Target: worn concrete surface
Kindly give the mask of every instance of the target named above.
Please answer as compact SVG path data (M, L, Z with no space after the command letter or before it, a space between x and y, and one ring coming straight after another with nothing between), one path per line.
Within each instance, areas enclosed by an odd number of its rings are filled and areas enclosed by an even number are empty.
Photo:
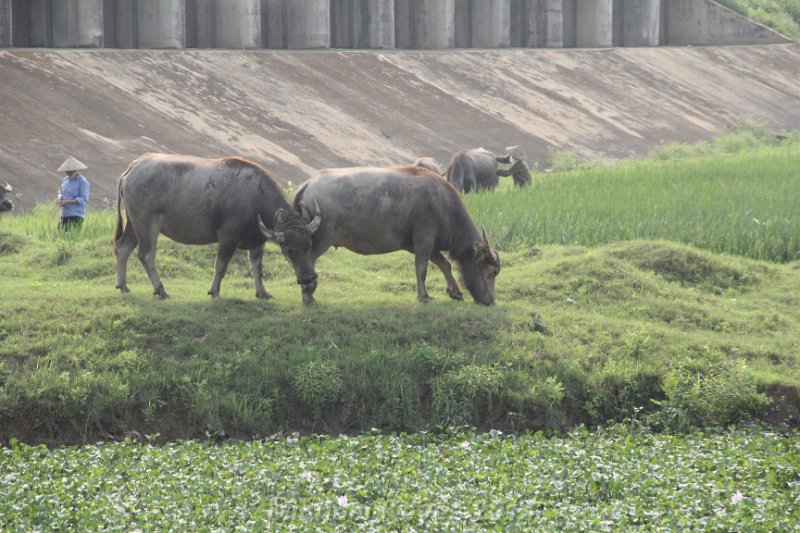
M609 159L645 154L661 141L694 141L717 135L748 121L757 121L775 130L800 128L800 44L737 47L625 48L585 50L300 51L108 50L0 49L0 180L12 183L21 212L54 197L61 179L54 170L71 153L91 167L86 173L93 185L92 208L102 208L105 198L114 198L116 179L130 161L145 151L181 152L201 156L242 155L264 165L279 181L299 183L318 168L367 164L388 165L413 161L418 156L434 156L442 165L457 148L483 146L496 152L509 145L521 145L541 167L549 147L571 149L589 157Z

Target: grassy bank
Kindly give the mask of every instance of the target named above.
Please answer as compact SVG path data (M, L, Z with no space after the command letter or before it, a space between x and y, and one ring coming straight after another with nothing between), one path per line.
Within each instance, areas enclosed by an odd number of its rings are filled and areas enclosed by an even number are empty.
M413 258L406 252L366 258L344 250L332 251L319 260L318 305L303 307L290 267L271 244L265 257L265 282L275 301L256 301L245 253L236 255L217 300L207 297L215 248L180 246L162 238L157 263L172 300L159 302L135 257L129 267L130 295L114 290L114 260L110 240L115 214L93 211L81 234L64 238L53 231L54 212L47 206L25 216L5 217L0 236L0 269L3 273L0 306L0 440L71 441L120 437L133 430L165 439L209 435L258 436L280 431L355 432L375 427L406 432L460 424L507 429L561 429L635 418L656 429L684 430L694 426L719 426L751 419L797 425L800 384L797 237L798 152L795 143L761 146L730 156L647 161L536 176L529 191L506 190L464 198L477 223L485 225L502 252L503 269L498 280L498 307L488 308L448 300L440 273L431 270L427 285L436 299L426 306L415 302Z

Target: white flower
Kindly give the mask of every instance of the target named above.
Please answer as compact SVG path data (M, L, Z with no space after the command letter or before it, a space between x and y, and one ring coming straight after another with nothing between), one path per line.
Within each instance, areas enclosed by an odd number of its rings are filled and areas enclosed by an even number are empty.
M743 494L739 491L738 490L733 494L731 496L731 503L735 505L739 503L743 500Z
M469 450L471 447L471 445L469 441L465 441L460 444L460 447L465 450Z
M348 504L348 499L346 495L340 495L342 496L338 496L337 501L340 506L347 506Z
M307 480L311 480L312 478L312 473L309 471L305 471L300 476L302 479Z

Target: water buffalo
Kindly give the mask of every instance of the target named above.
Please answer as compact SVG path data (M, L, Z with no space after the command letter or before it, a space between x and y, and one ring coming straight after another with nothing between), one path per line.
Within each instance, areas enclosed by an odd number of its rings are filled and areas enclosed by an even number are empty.
M456 190L438 175L420 167L407 166L390 168L351 168L322 170L307 181L295 193L293 208L310 216L319 207L324 215L318 231L313 235L312 256L314 261L332 246L342 246L360 254L370 255L405 250L415 254L417 297L421 302L429 299L425 284L429 260L441 270L447 283L447 293L451 298L462 300L463 296L452 274L450 264L442 252L446 251L460 268L464 283L475 301L490 306L495 302L495 278L500 270L499 256L472 221ZM316 281L302 286L303 302L311 302L317 285Z
M6 197L6 194L12 192L12 187L7 183L0 187L0 213L7 212L12 210L14 206L11 200Z
M412 165L430 170L435 173L441 175L441 168L438 162L434 158L428 157L419 157Z
M513 150L511 154L498 157L483 148L471 149L458 151L451 157L446 174L448 179L457 190L467 193L481 189L494 189L497 185L500 176L512 175L516 185L522 186L531 183L530 169L525 158L517 158L513 154L524 154L519 147L508 147L506 151ZM502 169L498 168L498 162L511 167Z
M218 243L214 277L208 294L217 297L229 262L237 248L248 250L257 298L271 298L262 283L262 260L265 241L271 239L278 242L284 255L294 267L298 284L308 285L316 280L310 253L312 235L319 226L321 218L320 209L312 220L305 220L291 206L281 188L260 166L241 158L204 159L195 157L165 154L146 154L133 162L119 178L117 202L118 217L114 241L117 264L117 288L127 293L126 272L129 255L139 245L138 256L150 278L156 294L163 299L168 297L155 267L156 245L159 232L184 245ZM124 204L127 222L123 230L120 210ZM272 223L271 230L262 222Z

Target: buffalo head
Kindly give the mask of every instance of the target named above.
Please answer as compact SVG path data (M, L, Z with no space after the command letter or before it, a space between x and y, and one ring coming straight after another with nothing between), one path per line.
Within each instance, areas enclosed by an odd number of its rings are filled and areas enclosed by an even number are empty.
M264 236L269 240L273 240L279 244L284 255L294 268L298 284L305 286L315 284L317 277L313 267L312 246L312 236L320 226L321 220L321 212L317 203L315 201L315 214L310 222L297 212L280 209L275 213L272 230L266 227L259 215L259 225Z
M13 204L10 199L6 198L6 194L12 192L12 189L10 185L6 183L6 184L0 187L0 213L10 211L13 209Z
M498 156L496 159L499 164L503 165L503 168L498 167L498 175L503 176L512 176L515 185L522 187L531 184L531 170L524 150L519 146L510 146L505 149L506 153L504 156Z
M460 261L461 272L464 284L472 296L475 302L485 305L493 305L495 301L495 280L501 269L499 254L491 246L483 230L481 240L475 242L468 256Z

